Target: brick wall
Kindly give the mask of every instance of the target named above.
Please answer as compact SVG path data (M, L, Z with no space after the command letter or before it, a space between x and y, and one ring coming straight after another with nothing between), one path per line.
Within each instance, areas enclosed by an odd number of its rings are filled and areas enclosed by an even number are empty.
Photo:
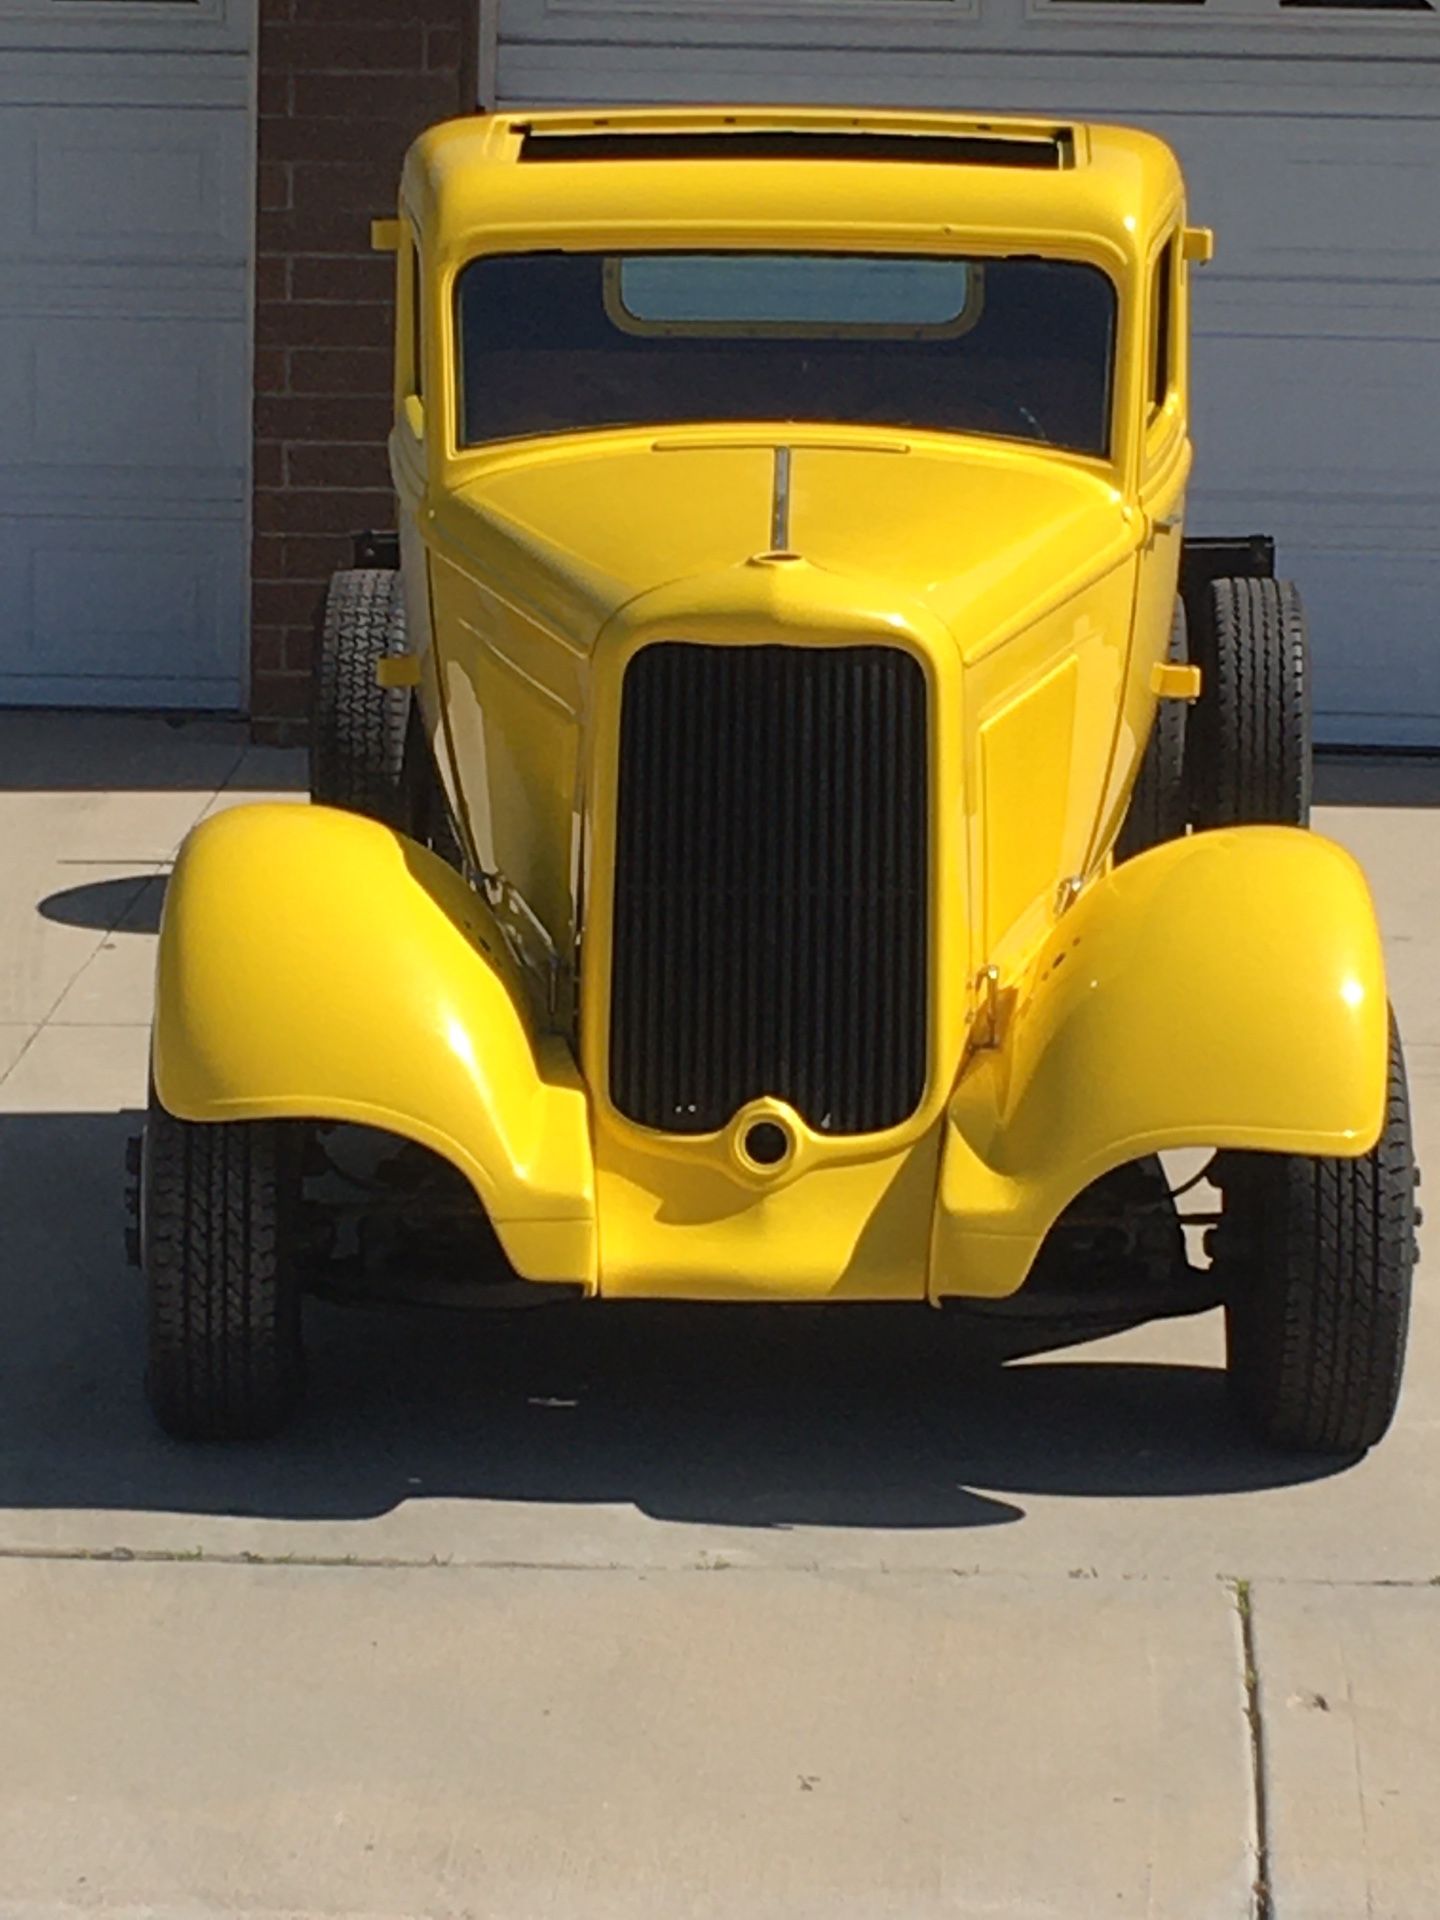
M390 527L394 518L383 442L389 426L393 261L369 252L369 221L393 210L400 163L408 143L423 126L472 107L475 0L261 0L257 215L252 672L252 712L257 737L282 741L303 738L314 627L330 571L348 562L351 532L366 526Z

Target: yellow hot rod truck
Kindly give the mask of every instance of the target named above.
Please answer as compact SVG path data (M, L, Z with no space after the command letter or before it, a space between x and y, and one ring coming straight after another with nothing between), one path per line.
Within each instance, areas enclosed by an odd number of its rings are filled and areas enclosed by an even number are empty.
M1309 830L1310 727L1303 611L1260 539L1187 542L1190 275L1210 254L1171 152L1150 135L1098 126L871 112L713 109L465 118L421 137L376 242L397 254L393 469L399 530L334 579L318 644L310 805L244 806L201 824L178 857L161 928L150 1109L135 1170L149 1305L148 1395L166 1429L202 1439L266 1433L299 1396L306 1291L455 1298L930 1303L1021 1352L1181 1311L1224 1306L1234 1402L1260 1438L1292 1448L1355 1453L1385 1433L1400 1383L1414 1253L1415 1175L1401 1059L1367 884L1347 853ZM1183 1230L1172 1149L1213 1153Z

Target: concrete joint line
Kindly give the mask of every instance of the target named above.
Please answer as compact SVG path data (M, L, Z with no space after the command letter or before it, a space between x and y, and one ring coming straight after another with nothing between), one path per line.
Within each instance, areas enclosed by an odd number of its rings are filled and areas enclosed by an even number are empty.
M1240 1579L1231 1583L1236 1606L1246 1715L1249 1737L1251 1830L1249 1840L1254 1866L1249 1920L1276 1920L1270 1876L1270 1849L1266 1781L1266 1762L1263 1705L1254 1636L1254 1598L1250 1580Z

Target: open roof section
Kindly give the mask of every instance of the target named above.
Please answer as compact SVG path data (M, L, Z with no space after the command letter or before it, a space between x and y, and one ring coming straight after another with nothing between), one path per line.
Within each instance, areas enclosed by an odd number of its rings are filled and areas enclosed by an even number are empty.
M483 251L567 246L690 245L702 234L713 246L966 246L978 251L1039 251L1128 266L1182 192L1178 166L1164 143L1145 132L1043 119L839 108L649 108L513 113L455 119L423 134L407 162L403 199L424 230L433 259L457 261Z
M1055 170L1074 165L1074 135L1070 127L1057 127L1048 132L1003 132L960 125L944 132L885 130L864 125L792 127L733 125L654 127L644 124L574 128L520 123L520 163L589 161L774 160L888 161L913 164L1021 167Z

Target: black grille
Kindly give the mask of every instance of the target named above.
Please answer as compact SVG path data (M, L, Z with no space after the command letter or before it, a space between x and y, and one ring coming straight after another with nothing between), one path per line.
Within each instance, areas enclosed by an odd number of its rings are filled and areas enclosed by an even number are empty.
M723 647L669 643L648 646L631 661L623 684L610 1034L610 1096L622 1114L671 1134L713 1132L756 1096L783 1097L815 1130L844 1135L879 1130L908 1118L921 1100L926 1073L928 908L926 689L918 661L894 648Z

